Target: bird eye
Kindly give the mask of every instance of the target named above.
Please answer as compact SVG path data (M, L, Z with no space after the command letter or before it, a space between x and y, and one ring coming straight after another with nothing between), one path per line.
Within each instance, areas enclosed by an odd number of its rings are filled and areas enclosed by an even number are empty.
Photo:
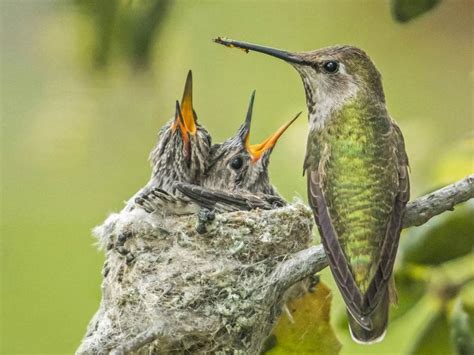
M337 72L339 68L339 63L335 61L328 61L323 64L323 69L328 73L332 74Z
M242 167L243 163L243 159L240 157L236 157L232 159L230 163L231 168L235 170L239 170Z

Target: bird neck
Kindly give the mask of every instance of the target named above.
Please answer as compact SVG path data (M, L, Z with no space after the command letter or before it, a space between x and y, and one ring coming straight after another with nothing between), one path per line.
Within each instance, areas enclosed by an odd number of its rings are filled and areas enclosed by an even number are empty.
M192 183L194 179L188 165L182 157L171 154L166 154L169 152L166 152L162 159L156 160L152 172L151 181L153 181L153 187L159 188L169 192L175 192L174 182L188 182Z
M331 95L327 95L326 90L319 90L316 88L311 91L309 95L307 94L309 118L310 132L321 132L326 130L329 124L339 120L348 115L355 115L358 119L362 121L369 117L379 116L387 116L388 114L386 109L385 102L380 100L378 96L372 95L370 93L354 84L349 86L350 89L342 92ZM340 124L345 124L341 120ZM338 124L338 122L333 123Z
M265 171L260 172L253 174L247 182L247 186L242 187L250 192L255 193L260 193L272 195L274 194L274 189L270 182L268 174L267 167L265 167Z
M172 132L168 123L159 133L157 144L150 154L149 158L152 168L151 180L150 181L154 187L170 192L174 192L174 182L178 181L189 182L193 177L190 167L183 154L183 145L178 132Z
M350 82L344 90L332 90L321 85L316 85L303 78L303 81L305 88L309 119L310 131L319 131L323 129L328 121L339 111L343 109L343 107L354 100L358 96L359 88L355 83Z
M152 169L151 181L154 187L160 188L168 192L175 192L174 184L177 182L185 182L199 184L206 167L211 143L210 135L202 127L198 126L196 134L190 137L190 146L189 157L186 157L184 152L185 146L180 135L179 131L172 131L171 126L173 119L162 128L158 136L157 144L150 154L149 159L151 163Z

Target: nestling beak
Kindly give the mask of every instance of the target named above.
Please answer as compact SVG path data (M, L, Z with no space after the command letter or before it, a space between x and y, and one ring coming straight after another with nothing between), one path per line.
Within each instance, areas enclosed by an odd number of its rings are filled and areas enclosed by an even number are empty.
M275 145L279 139L282 135L287 129L301 114L300 111L292 120L282 126L272 135L259 144L252 144L254 145L249 144L249 136L247 135L245 142L245 146L252 159L254 163L262 157L266 151L270 151Z
M263 53L283 60L290 63L299 64L308 64L300 55L282 50L258 45L244 42L236 41L220 37L216 37L213 41L231 48L235 47L242 49L247 52L250 51L255 51Z
M186 160L189 160L190 156L190 143L189 134L186 128L185 123L184 117L183 117L181 108L178 101L176 101L176 105L175 120L173 126L175 127L179 127L181 135L183 142L183 154Z
M173 129L179 127L183 136L189 134L193 135L197 132L196 121L196 115L193 109L192 100L192 73L191 69L188 73L182 98L181 103L181 112L183 119L182 125L179 124L179 118L177 114L175 117L175 122L173 125Z
M237 134L238 136L244 144L248 138L250 131L252 115L253 110L253 106L255 98L256 91L254 90L251 95L247 113L246 118L244 122L239 129L238 133Z

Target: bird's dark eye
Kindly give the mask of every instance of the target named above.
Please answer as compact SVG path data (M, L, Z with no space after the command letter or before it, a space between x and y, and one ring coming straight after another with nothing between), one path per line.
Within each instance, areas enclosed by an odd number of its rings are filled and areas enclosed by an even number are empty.
M339 68L339 63L335 61L328 61L323 64L323 68L327 73L331 73L332 74L337 72Z
M238 170L242 167L243 163L243 159L240 157L235 157L230 161L230 165L232 169L237 170Z

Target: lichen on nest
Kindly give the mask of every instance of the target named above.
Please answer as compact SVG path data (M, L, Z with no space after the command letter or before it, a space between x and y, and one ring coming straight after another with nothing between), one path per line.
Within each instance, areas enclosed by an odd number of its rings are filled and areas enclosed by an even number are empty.
M215 215L215 219L207 225L207 232L203 234L196 233L196 216L174 217L151 215L139 210L112 215L100 226L94 229L100 248L105 251L106 259L103 270L102 299L99 309L91 321L78 353L107 353L131 341L151 329L157 329L157 336L137 350L141 353L184 353L207 352L238 353L258 352L281 310L282 294L274 291L269 281L276 267L291 254L306 248L311 243L312 216L310 210L298 200L291 204L275 210L242 211Z

